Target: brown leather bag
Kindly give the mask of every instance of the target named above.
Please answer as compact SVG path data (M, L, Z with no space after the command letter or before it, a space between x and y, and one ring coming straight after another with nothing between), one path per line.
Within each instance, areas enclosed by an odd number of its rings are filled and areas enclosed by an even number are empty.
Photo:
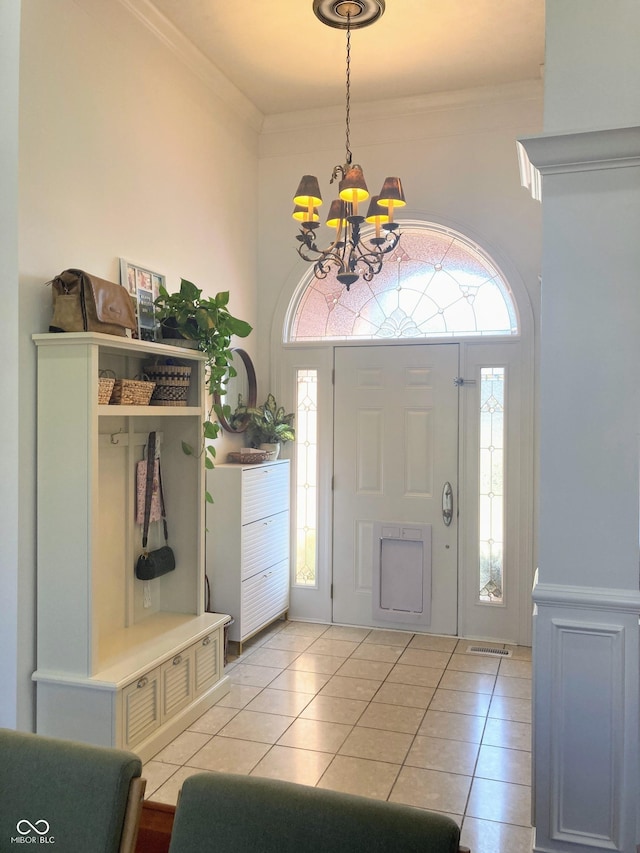
M126 329L135 330L137 326L132 298L123 286L110 282L76 269L67 269L51 281L53 297L53 315L49 328L51 332L67 332L90 331L122 336L126 336Z

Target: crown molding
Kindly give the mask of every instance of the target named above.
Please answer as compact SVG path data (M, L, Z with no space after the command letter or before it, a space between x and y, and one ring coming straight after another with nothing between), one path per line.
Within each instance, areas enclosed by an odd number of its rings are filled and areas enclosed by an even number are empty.
M534 198L541 201L543 176L640 166L640 126L560 134L546 134L518 139L518 143L521 183L530 190Z
M542 101L543 95L543 82L536 79L494 86L421 95L351 104L351 116L359 120L376 119L383 118L387 120L403 116L419 115L431 112L445 111L527 100ZM279 133L288 131L305 129L344 122L344 105L296 111L265 116L262 133Z
M243 93L200 51L163 15L155 7L149 0L119 0L122 6L126 9L137 19L213 92L225 104L254 130L261 132L264 116Z

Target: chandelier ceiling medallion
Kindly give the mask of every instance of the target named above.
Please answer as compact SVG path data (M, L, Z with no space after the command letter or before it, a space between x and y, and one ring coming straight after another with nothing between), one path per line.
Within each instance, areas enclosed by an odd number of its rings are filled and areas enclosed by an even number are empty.
M316 176L303 175L295 195L293 217L300 225L298 253L303 260L314 264L314 276L320 279L325 278L333 268L338 268L337 279L348 288L361 276L368 282L382 269L383 258L397 246L400 236L397 223L393 221L394 209L406 205L400 178L387 176L379 194L371 198L366 216L359 213L359 205L370 198L361 165L353 164L350 146L350 83L351 31L369 25L381 17L385 9L385 0L313 0L313 10L320 21L329 26L346 30L346 162L333 168L330 184L339 179L339 195L331 204L326 223L334 232L330 245L324 249L317 248L316 236L320 218L317 208L323 203ZM362 237L361 228L365 222L375 227L375 234L369 238Z

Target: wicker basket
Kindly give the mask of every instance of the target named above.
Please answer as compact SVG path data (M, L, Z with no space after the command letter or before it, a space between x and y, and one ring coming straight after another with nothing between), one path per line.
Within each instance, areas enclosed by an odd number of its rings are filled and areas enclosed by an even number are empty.
M262 450L249 448L245 448L241 450L228 453L227 460L229 463L250 464L254 464L261 463L267 460L269 453Z
M190 382L191 366L147 364L144 368L144 374L156 384L151 400L151 406L187 406L187 399Z
M114 385L110 401L110 405L139 405L144 406L149 405L152 394L155 387L155 383L136 378L134 379L116 379Z
M114 372L105 370L100 372L98 383L98 405L104 405L109 404L115 381L115 375L109 376L105 374Z

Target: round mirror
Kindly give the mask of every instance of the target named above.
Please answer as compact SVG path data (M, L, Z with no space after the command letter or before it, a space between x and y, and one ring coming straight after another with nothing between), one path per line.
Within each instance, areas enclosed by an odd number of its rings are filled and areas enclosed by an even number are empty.
M238 406L241 398L243 406L255 407L257 403L257 387L255 370L251 359L247 352L239 348L231 350L233 366L237 374L229 379L226 385L226 392L222 398L217 395L214 400L215 404L229 406L231 411L230 416L226 417L222 414L217 417L224 431L234 433L243 433L247 428L249 420L249 415L235 418L231 417Z

